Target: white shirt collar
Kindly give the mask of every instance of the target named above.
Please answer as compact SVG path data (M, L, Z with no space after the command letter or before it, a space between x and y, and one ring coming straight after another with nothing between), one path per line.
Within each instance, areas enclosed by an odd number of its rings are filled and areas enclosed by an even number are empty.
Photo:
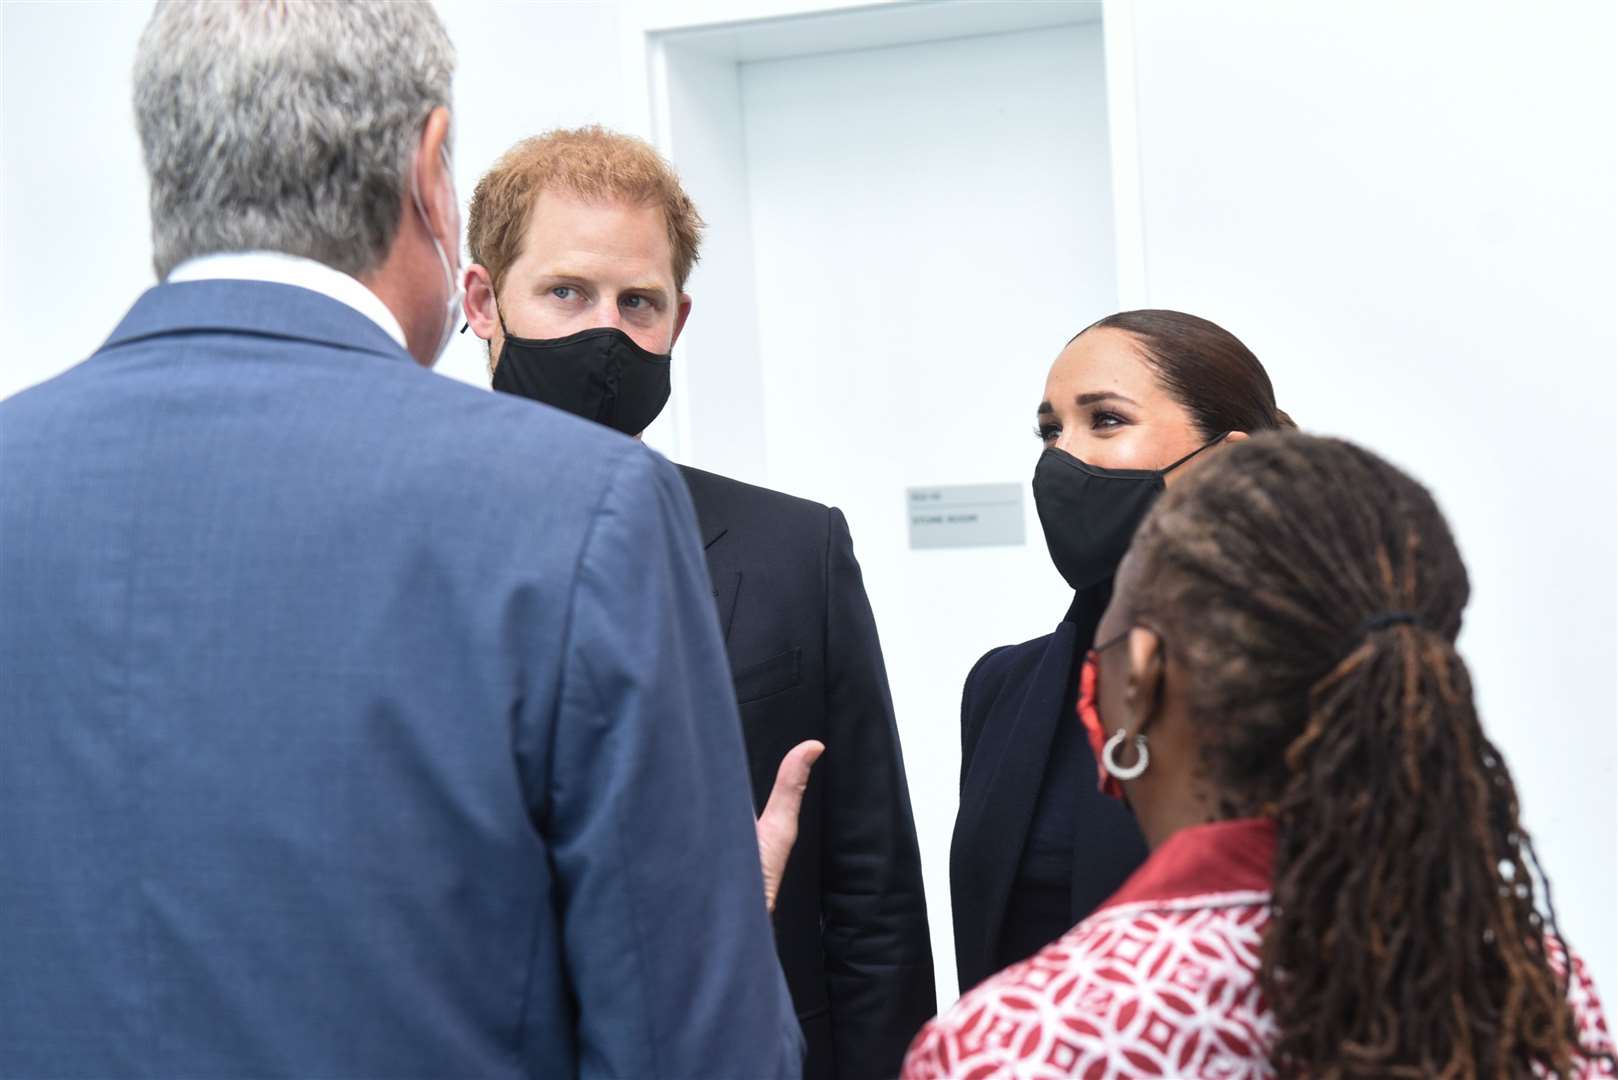
M308 289L345 304L375 322L402 348L407 348L402 325L379 297L355 278L311 259L279 252L254 251L211 254L186 260L171 271L166 280L171 283L229 279L272 282Z

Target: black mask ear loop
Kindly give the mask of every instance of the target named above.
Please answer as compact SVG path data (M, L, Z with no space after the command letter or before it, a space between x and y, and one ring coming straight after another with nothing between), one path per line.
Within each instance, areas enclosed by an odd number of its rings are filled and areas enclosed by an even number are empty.
M497 315L503 334L506 338L511 336L505 325L503 319L503 314L499 309L497 296L493 301L496 308ZM463 325L458 333L464 334L469 327L469 322L463 320Z
M1166 467L1158 471L1160 475L1166 475L1207 450L1224 442L1231 433L1227 431Z
M502 332L503 337L509 339L511 335L504 322L502 313L499 308L497 298L493 301L496 308L497 316ZM469 327L469 323L463 322L463 325L459 333L464 334ZM498 363L497 359L494 363Z

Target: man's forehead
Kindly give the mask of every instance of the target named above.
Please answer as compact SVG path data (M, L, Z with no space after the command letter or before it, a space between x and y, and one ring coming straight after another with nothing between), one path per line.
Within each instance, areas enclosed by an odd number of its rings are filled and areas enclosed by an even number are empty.
M539 273L593 275L607 272L639 278L638 285L650 288L673 288L673 249L661 208L608 197L594 199L581 197L565 190L545 189L536 198L527 224L520 261L527 261Z
M531 235L541 232L581 237L589 236L618 245L650 245L660 251L668 251L672 246L663 209L656 205L608 195L584 196L563 188L547 187L536 195L528 215L527 232Z

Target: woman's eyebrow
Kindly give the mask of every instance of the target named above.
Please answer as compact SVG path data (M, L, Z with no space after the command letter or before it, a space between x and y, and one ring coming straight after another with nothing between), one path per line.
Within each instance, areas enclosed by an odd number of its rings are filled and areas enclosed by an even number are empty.
M1139 403L1124 395L1114 392L1109 391L1080 394L1074 399L1078 406L1083 407L1111 400L1118 401L1138 406ZM1044 403L1042 407L1042 411L1049 408L1048 403Z

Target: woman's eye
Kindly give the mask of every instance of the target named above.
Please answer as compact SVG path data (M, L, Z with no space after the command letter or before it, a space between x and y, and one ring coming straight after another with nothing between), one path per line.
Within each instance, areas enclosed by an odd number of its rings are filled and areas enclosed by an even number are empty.
M1108 429L1123 425L1127 422L1124 418L1115 413L1103 411L1095 414L1092 418L1092 428L1097 430Z
M1059 426L1048 424L1042 424L1037 426L1034 432L1039 439L1043 442L1051 442L1060 436L1061 430Z

